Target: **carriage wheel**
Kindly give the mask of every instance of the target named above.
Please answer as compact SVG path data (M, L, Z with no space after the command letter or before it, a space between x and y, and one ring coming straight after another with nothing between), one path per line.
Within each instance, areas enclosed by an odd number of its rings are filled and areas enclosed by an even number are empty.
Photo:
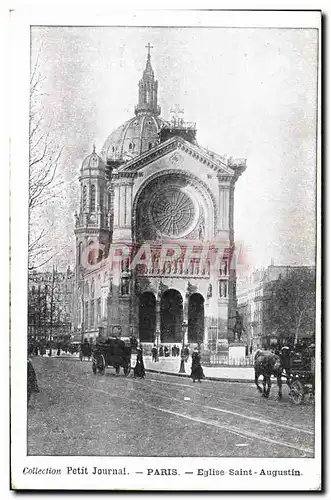
M295 380L290 386L290 391L289 396L292 402L297 405L301 404L303 400L304 396L304 388L302 384L299 380Z
M92 363L92 370L95 375L97 372L97 366L95 358L93 358Z
M105 375L105 369L106 365L105 363L105 359L103 355L101 355L99 361L98 367L99 373L103 375L104 373Z
M130 374L131 368L130 364L129 364L125 367L124 368L124 372L125 376L128 376Z

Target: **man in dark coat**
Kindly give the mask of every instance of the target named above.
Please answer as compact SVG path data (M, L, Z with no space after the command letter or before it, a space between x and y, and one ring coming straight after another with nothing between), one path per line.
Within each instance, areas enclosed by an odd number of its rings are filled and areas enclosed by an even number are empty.
M39 388L38 386L36 374L31 361L29 358L27 361L27 401L29 402L32 392L40 393Z
M138 347L137 350L137 355L136 364L134 368L134 377L146 378L145 377L145 369L144 365L142 352L141 348Z
M152 361L156 362L157 360L157 349L156 345L154 345L151 352L152 352Z
M197 348L195 348L192 354L191 379L192 378L193 379L193 383L195 383L195 380L198 380L198 382L201 382L201 379L205 377L204 376L203 370L201 364L201 358L199 352Z

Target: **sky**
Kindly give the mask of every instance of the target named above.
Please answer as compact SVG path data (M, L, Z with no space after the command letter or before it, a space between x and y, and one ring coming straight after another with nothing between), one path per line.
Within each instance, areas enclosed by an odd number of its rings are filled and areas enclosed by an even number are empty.
M247 169L236 183L235 200L235 240L243 247L246 259L252 267L261 268L273 263L277 265L313 265L315 258L315 242L317 51L317 29L194 28L94 27L32 27L31 32L31 68L38 57L39 70L44 78L40 101L45 129L50 127L53 139L64 147L57 175L65 182L60 197L46 207L40 217L40 223L49 228L49 243L58 250L57 261L60 269L74 263L75 249L73 214L79 204L78 177L82 160L91 153L94 142L98 153L112 131L133 116L138 97L137 85L145 66L148 42L152 44L152 65L159 84L158 99L163 119L170 119L169 110L177 103L183 108L185 121L196 122L198 143L218 153L247 158Z

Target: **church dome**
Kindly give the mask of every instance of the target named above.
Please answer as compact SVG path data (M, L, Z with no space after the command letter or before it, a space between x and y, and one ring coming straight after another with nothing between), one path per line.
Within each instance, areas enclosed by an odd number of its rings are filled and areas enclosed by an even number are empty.
M95 146L93 146L93 150L92 153L85 158L82 163L81 171L88 170L105 170L105 164L102 158L97 154L95 150Z
M109 159L116 159L120 158L125 160L133 158L152 148L158 144L160 140L159 135L160 130L165 121L159 117L149 113L147 114L139 114L129 120L112 132L105 142L101 152L101 156L105 162Z

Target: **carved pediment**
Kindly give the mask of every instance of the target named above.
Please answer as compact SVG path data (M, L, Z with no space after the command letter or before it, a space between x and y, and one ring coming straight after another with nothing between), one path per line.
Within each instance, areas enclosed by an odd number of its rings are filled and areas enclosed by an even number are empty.
M236 178L246 169L246 159L235 159L231 157L221 156L197 145L192 144L180 137L173 137L149 151L142 154L123 165L118 170L118 174L121 176L125 175L130 176L133 174L138 174L141 169L153 162L167 155L172 166L181 166L184 160L185 156L189 156L217 173L218 176Z

